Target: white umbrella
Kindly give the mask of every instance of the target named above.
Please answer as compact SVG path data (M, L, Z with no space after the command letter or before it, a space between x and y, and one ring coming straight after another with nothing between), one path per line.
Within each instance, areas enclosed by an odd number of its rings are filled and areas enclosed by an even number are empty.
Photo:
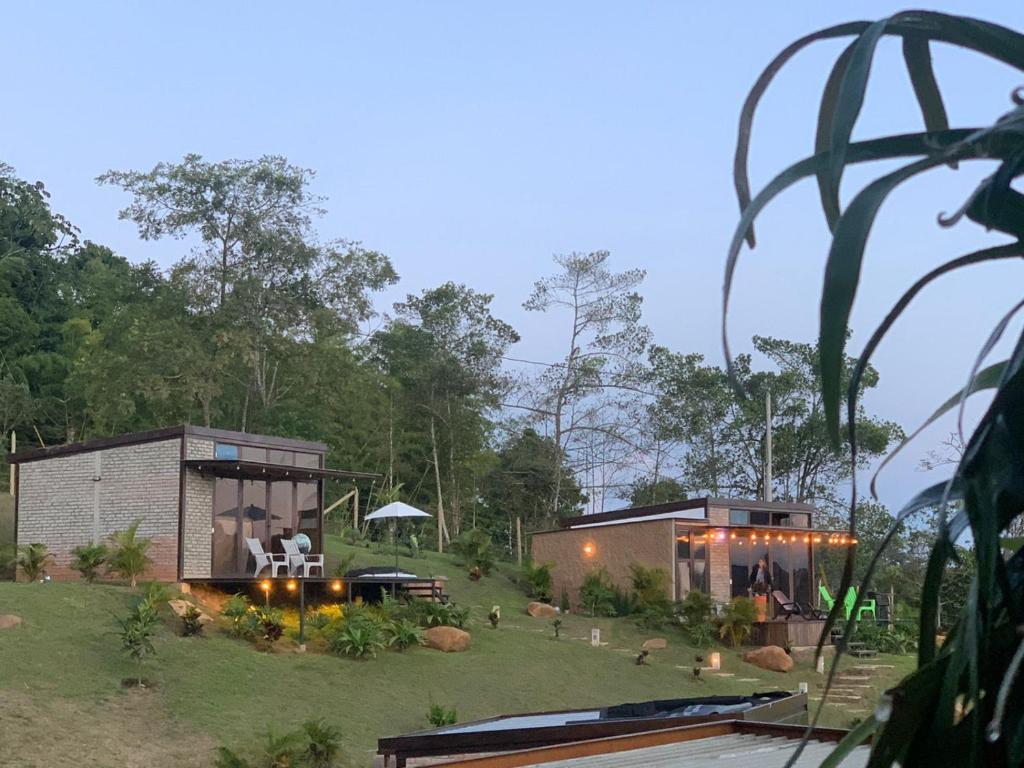
M369 514L363 519L367 521L376 520L410 518L430 518L432 515L402 502L397 501L388 504ZM395 577L397 580L399 571L398 560L397 522L394 539L395 551Z

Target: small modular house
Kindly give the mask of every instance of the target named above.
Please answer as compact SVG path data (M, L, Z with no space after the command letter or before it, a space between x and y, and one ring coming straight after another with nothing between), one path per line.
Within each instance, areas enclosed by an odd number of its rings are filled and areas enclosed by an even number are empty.
M749 593L751 570L762 557L769 567L773 589L783 592L790 600L807 604L814 603L814 547L847 543L841 534L813 529L814 508L807 504L711 498L699 498L569 518L562 522L562 528L533 534L531 554L535 563L552 563L553 594L557 600L564 592L575 606L584 577L595 568L605 567L613 582L625 588L630 582L630 564L663 569L668 575L672 600L684 598L692 589L706 592L721 604Z
M314 552L321 552L324 480L372 478L372 474L326 469L325 444L185 425L46 448L24 450L8 455L8 462L15 467L15 536L18 544L43 543L55 557L48 571L54 579L79 578L70 568L74 547L103 540L139 520L139 535L152 539L150 578L167 581L241 580L253 576L254 563L244 539L258 538L266 552L283 552L279 540L303 533L310 537Z

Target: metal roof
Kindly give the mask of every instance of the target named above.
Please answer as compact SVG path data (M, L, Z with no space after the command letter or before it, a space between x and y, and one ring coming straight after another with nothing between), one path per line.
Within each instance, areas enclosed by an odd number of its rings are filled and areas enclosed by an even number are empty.
M799 739L752 733L732 733L657 746L578 757L550 762L526 764L548 768L783 768L799 744ZM796 768L817 768L836 747L834 742L811 740L795 764ZM841 764L842 768L862 768L867 765L870 749L867 745L855 748Z

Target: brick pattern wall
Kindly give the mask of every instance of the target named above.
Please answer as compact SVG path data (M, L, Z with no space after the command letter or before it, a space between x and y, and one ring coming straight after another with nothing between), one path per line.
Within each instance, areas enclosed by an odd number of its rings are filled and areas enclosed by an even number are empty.
M185 496L183 526L183 578L190 579L210 578L211 574L212 550L212 522L213 496L215 481L211 478L205 478L193 470L187 470L185 478ZM186 459L214 459L214 441L191 436L186 439Z
M708 507L708 516L711 535L708 540L708 570L709 576L708 587L710 595L719 603L728 603L731 598L731 579L729 543L728 538L719 541L714 534L714 530L725 530L729 524L729 509L725 507Z
M25 463L20 469L18 528L18 545L36 542L45 543L55 558L48 572L55 579L78 578L78 574L70 569L73 548L92 541L105 541L111 533L126 528L137 519L141 519L139 535L153 539L150 553L153 563L145 577L163 580L175 580L177 576L177 556L180 438L113 448Z
M575 611L579 603L579 589L587 573L604 565L616 586L628 589L631 582L629 567L631 563L665 569L672 584L675 546L673 520L658 520L624 524L554 531L535 534L532 538L531 550L534 563L553 563L553 597L557 605L564 588ZM588 557L583 548L589 544L593 547L593 555Z

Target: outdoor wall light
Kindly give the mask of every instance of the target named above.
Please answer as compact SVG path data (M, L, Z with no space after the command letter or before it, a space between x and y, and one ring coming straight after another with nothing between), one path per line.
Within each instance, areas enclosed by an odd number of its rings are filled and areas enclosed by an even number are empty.
M331 589L335 592L341 592L343 588L343 583L337 580L331 583Z
M294 592L297 587L297 582L293 580L289 580L286 584L287 591Z
M583 554L587 557L593 557L596 552L596 546L592 543L589 542L584 544L583 549Z

